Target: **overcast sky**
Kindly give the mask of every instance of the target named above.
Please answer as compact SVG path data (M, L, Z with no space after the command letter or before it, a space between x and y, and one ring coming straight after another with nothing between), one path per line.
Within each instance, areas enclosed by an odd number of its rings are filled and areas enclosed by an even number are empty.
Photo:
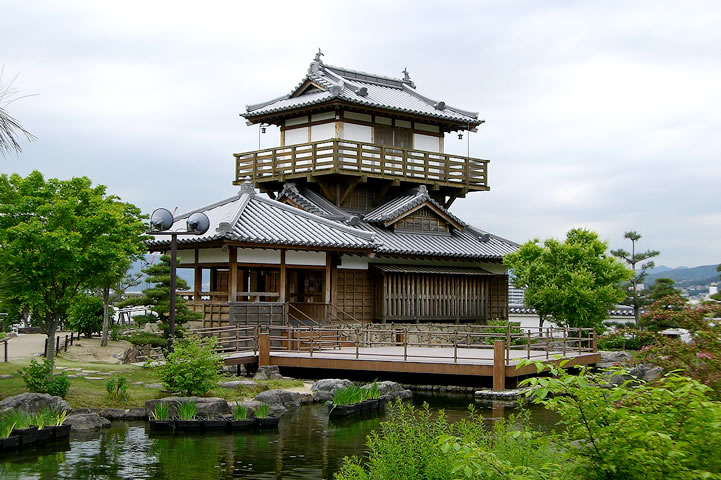
M157 1L89 2L0 0L0 59L6 81L19 74L14 86L23 94L34 94L7 107L39 140L23 144L23 153L0 158L0 172L26 174L36 168L49 177L87 176L147 212L158 206L186 211L235 194L232 153L257 149L259 132L238 116L245 106L286 94L303 78L318 46L329 64L396 77L406 66L420 93L478 113L487 122L471 137L470 156L490 159L489 180L491 191L474 193L456 202L451 210L473 225L521 243L535 237L561 237L573 226L594 229L614 248L631 246L623 241L623 231L634 229L642 234L641 247L661 250L657 264L691 266L721 262L721 2L668 1L638 2L621 1L325 2L161 2ZM466 143L447 136L447 150L465 153ZM277 144L276 133L263 136L263 147Z

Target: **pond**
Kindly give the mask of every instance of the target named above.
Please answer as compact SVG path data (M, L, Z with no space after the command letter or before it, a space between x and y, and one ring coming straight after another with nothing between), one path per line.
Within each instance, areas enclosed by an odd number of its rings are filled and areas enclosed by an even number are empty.
M366 435L384 420L384 414L379 414L329 421L325 405L309 405L284 414L278 431L255 431L232 434L161 434L149 431L145 422L114 422L108 430L86 434L73 433L69 442L8 453L0 453L0 476L3 480L88 479L166 479L171 480L252 478L257 479L307 479L330 478L339 468L345 456L363 455ZM454 421L466 416L468 404L474 402L471 395L417 395L412 403L420 406L425 400L433 409L444 408L449 419ZM547 430L557 421L554 415L532 405L531 413L534 423ZM477 404L483 417L508 415L516 409Z

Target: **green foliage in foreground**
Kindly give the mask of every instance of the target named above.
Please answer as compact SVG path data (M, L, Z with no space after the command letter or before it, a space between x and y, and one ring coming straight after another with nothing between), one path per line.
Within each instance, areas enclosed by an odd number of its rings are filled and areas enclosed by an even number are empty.
M472 412L469 418L452 425L447 421L442 410L434 417L426 405L420 410L397 401L390 410L393 421L381 423L380 431L372 432L368 438L368 461L363 461L357 457L346 458L341 469L335 476L336 480L436 479L440 480L464 478L531 480L549 478L545 472L550 471L564 472L565 454L554 447L551 436L546 436L531 428L527 414L497 421L491 429L484 424L481 417Z
M362 402L367 400L380 398L380 392L377 382L374 381L372 384L362 387L355 385L349 385L348 387L338 388L334 391L332 404L336 405L350 405Z
M610 385L610 374L626 375L619 369L596 374L584 369L577 375L571 375L556 366L548 372L555 376L529 379L526 383L536 387L529 395L533 400L558 413L565 428L562 433L541 433L530 427L527 414L507 420L496 421L492 429L485 427L479 416L473 415L467 420L451 425L445 419L442 412L434 418L427 409L418 410L396 403L391 410L392 420L381 424L380 430L368 436L368 459L346 458L335 480L439 479L528 480L544 479L549 480L581 479L588 480L674 480L721 479L721 459L717 453L721 447L721 404L710 399L710 388L692 379L671 373L653 385L630 380L620 385ZM539 363L539 369L548 368Z
M165 364L157 367L157 371L165 388L174 391L179 391L186 396L201 395L205 394L217 385L222 364L222 357L217 352L217 340L214 336L205 338L190 337L179 340L175 345L174 352L167 355Z

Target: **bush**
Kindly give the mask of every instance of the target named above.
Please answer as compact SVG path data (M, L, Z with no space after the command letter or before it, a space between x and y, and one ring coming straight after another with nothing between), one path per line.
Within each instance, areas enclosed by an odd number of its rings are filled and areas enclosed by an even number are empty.
M80 295L74 299L72 304L68 311L68 325L75 331L83 334L89 337L94 333L98 333L102 330L104 306L102 298L92 295Z
M199 338L193 336L177 341L174 352L167 355L165 364L160 366L156 369L165 388L174 391L179 391L188 396L205 394L217 385L219 372L222 368L222 356L217 353L217 339L213 337Z
M620 328L612 333L606 334L598 338L598 348L601 350L640 350L644 347L652 344L656 341L656 337L652 333L634 328Z
M108 392L108 396L112 398L125 401L128 399L127 386L127 379L123 376L119 376L117 379L113 378L108 379L106 383L106 391Z
M154 347L167 347L168 342L167 339L162 337L158 335L147 332L141 332L131 335L128 339L129 342L135 345L147 345L149 344Z
M65 397L70 387L70 381L65 373L57 375L52 375L52 364L45 359L41 365L33 358L29 366L18 371L30 392L45 393L56 396Z

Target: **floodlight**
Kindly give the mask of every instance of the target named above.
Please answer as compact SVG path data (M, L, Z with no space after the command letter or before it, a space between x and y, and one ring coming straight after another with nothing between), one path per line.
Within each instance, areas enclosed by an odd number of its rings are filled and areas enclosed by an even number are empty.
M152 213L150 222L152 231L163 231L167 230L173 226L174 220L172 213L166 209L162 208L158 208Z
M196 234L201 235L207 232L209 228L210 224L209 219L206 214L200 212L196 212L189 216L187 220L187 231Z

